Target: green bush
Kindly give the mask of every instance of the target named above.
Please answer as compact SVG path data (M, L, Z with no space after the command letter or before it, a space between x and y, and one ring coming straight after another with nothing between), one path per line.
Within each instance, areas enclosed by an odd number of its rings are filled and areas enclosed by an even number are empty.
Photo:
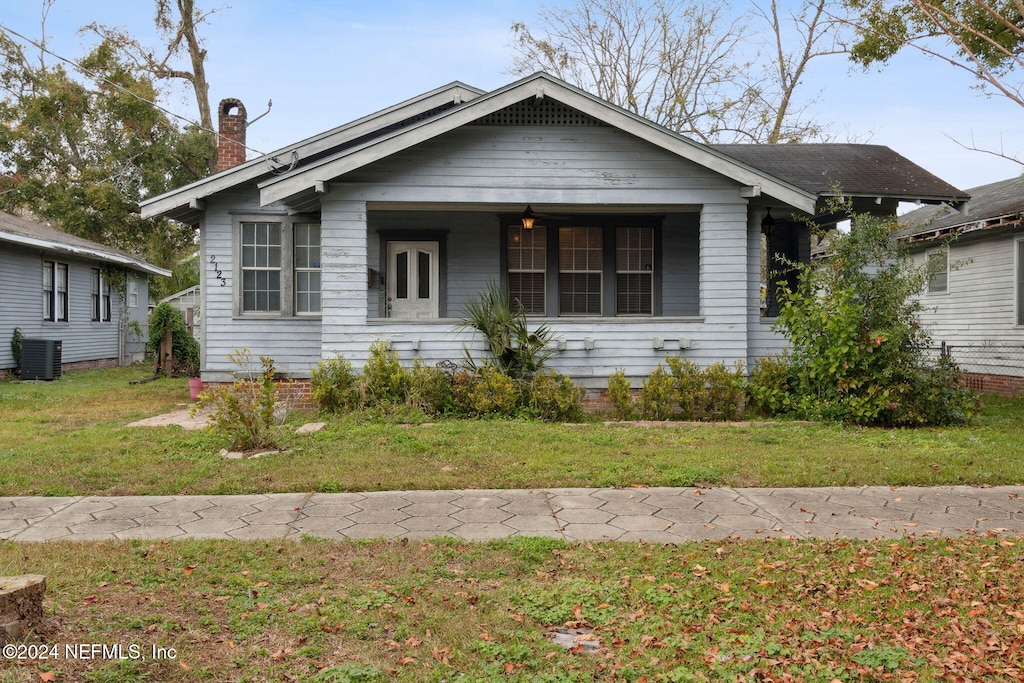
M566 376L551 372L536 373L528 386L528 400L532 413L544 421L552 421L567 422L580 420L583 415L583 400L585 390Z
M688 359L684 359L677 357L667 357L666 361L673 377L678 404L678 416L685 420L697 420L705 418L708 399L704 376L699 366Z
M760 414L766 416L775 416L791 412L793 400L790 378L790 362L785 355L761 357L757 360L750 374L747 389L751 407Z
M519 405L520 393L516 380L501 372L495 365L483 364L472 371L464 370L456 373L453 379L453 393L456 404L462 413L475 416L512 416Z
M705 401L702 419L735 420L741 415L743 407L744 367L742 362L737 362L733 369L729 371L724 362L717 362L703 369L699 376L703 379L704 397Z
M626 420L631 418L634 412L634 398L630 382L623 370L619 369L610 375L608 380L607 399L612 408L615 415L618 419Z
M170 304L165 302L156 306L150 315L148 349L158 352L161 339L169 329L172 337L172 357L168 366L163 369L170 376L196 377L199 373L199 344L188 332L182 312Z
M962 372L949 358L941 357L938 361L922 366L915 375L909 394L890 420L892 424L908 426L929 425L961 425L966 423L980 411L981 405L978 396L971 390L961 384Z
M331 413L350 410L358 406L359 400L359 379L350 362L339 354L333 358L321 361L311 374L311 397L320 412Z
M522 309L514 306L497 284L492 282L478 299L470 301L466 307L466 318L458 324L464 328L476 330L485 338L491 357L490 361L496 364L500 372L516 379L524 378L542 370L546 362L555 353L551 343L554 335L546 325L539 325L530 333L526 314ZM476 364L467 352L467 361L472 369Z
M445 372L439 368L424 364L421 359L416 358L411 370L407 402L412 406L420 409L427 414L438 416L452 412L455 408L455 404L451 377Z
M659 364L644 381L640 393L640 410L644 419L653 420L666 420L674 413L679 403L679 398L674 379L671 374L666 373L664 367Z
M363 406L387 408L389 406L405 403L408 397L411 380L410 372L401 365L396 352L390 348L389 342L385 340L377 340L371 344L370 353L365 365L359 384L361 399Z
M267 357L260 357L258 370L255 358L248 348L232 351L227 357L240 369L235 373L239 378L230 385L216 386L200 393L199 400L192 409L193 415L202 410L211 410L214 431L230 437L232 448L239 450L251 450L261 448L274 448L278 444L276 425L279 413L278 390L274 380L276 372L273 360Z

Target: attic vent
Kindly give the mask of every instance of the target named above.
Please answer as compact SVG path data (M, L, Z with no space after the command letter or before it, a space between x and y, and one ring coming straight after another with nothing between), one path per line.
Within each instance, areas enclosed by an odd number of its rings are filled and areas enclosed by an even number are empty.
M475 121L473 125L506 126L588 127L603 127L605 124L588 115L549 98L539 100L525 100L488 115Z

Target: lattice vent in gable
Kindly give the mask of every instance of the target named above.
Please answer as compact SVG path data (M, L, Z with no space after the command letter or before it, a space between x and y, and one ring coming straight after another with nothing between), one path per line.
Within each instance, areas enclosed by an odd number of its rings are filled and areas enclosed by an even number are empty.
M474 121L474 125L502 126L582 127L599 127L607 125L588 115L549 98L538 100L532 98L505 108Z

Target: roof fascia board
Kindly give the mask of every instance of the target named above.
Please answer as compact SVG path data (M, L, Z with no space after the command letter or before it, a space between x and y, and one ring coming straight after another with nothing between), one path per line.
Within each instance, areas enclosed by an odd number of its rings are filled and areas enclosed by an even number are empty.
M127 256L106 251L61 243L4 231L0 231L0 240L24 246L39 248L62 253L86 257L110 263L126 266L149 274L167 277L171 277L171 271L159 267L144 261Z
M367 143L288 174L269 179L259 184L262 206L285 199L320 182L325 182L394 153L425 141L532 96L549 96L597 119L739 182L744 186L760 185L763 192L808 213L813 213L816 196L732 159L727 156L605 102L589 94L552 79L544 74L535 74L414 126Z
M141 216L147 218L162 215L184 207L189 207L191 203L268 174L267 162L277 157L296 155L302 159L326 150L345 141L391 125L449 102L466 102L482 95L483 91L459 82L455 82L419 96L306 139L164 194L140 202Z

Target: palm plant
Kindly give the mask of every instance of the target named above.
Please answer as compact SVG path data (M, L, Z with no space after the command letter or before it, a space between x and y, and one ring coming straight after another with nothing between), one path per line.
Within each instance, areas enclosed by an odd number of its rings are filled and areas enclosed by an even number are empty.
M466 305L465 317L458 326L477 331L485 338L494 362L502 373L514 378L527 377L541 370L549 358L554 354L552 329L542 323L530 332L525 312L514 305L495 282L491 282L480 296ZM467 351L468 364L475 368L475 363Z

